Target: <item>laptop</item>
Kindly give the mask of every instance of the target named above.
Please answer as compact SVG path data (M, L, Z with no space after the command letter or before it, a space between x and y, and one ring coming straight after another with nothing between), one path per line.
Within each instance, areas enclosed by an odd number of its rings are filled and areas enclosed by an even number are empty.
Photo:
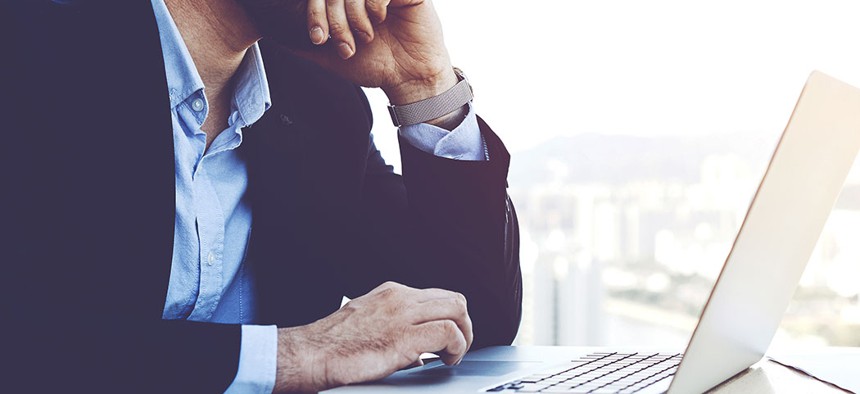
M335 389L334 393L622 393L703 393L744 371L762 358L770 344L860 147L860 90L819 72L813 72L808 79L769 165L686 349L683 353L644 351L640 349L525 347L492 347L470 352L460 365L451 367L435 362L416 368L398 372L381 381Z

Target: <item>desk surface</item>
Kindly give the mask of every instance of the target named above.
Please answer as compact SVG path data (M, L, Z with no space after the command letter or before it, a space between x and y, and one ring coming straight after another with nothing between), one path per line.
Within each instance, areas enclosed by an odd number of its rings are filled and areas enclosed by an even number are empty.
M774 362L766 357L747 370L714 389L711 393L726 394L753 393L846 393L844 391L797 371ZM850 388L860 393L857 388L860 384L860 348L820 348L797 350L772 350L768 356L785 363L805 370L823 378L825 374L831 374L831 380L845 388ZM536 356L561 359L564 355L607 349L586 347L508 347L499 349L506 353L512 355L513 359L531 360ZM391 387L383 383L344 387L333 391L339 393L368 393L389 392L393 393L434 392L434 385L422 385ZM842 381L834 381L837 377Z
M762 360L744 373L712 390L712 393L719 394L764 393L829 393L844 394L844 391L809 377L798 372L768 360Z
M768 356L784 364L801 369L817 378L831 382L851 391L860 393L860 347L830 347L823 348L800 350L773 350L769 352Z

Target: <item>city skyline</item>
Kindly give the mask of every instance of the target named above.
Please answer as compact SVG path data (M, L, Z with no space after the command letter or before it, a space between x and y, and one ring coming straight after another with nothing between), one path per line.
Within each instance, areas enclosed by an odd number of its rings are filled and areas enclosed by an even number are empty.
M511 193L521 217L525 292L523 325L518 344L611 345L619 346L643 343L665 346L684 346L726 257L769 157L744 148L738 140L724 139L724 144L715 144L706 137L690 137L688 143L700 142L694 153L686 155L687 166L697 169L696 177L679 168L666 173L666 163L680 158L654 159L647 149L637 153L633 147L668 144L667 137L652 138L585 135L536 148L521 155L528 170L511 174L512 186ZM832 213L774 343L793 346L805 344L857 345L860 338L855 332L860 325L860 287L854 279L860 275L860 249L850 237L860 230L860 184L849 183ZM639 168L611 168L602 181L600 173L590 176L560 169L564 164L558 155L583 150L600 152L604 145L628 146L619 150L628 156L625 164ZM542 166L557 177L519 180ZM582 159L573 154L569 160L574 163Z

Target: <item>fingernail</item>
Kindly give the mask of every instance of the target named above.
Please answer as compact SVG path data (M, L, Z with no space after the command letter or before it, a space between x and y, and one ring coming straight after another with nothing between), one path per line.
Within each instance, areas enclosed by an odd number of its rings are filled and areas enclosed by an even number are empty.
M353 49L351 48L349 44L343 42L339 44L338 48L339 56L343 59L345 60L350 58L354 53Z
M310 31L310 36L312 43L318 45L322 44L325 38L324 32L323 31L321 27L317 26L314 26Z

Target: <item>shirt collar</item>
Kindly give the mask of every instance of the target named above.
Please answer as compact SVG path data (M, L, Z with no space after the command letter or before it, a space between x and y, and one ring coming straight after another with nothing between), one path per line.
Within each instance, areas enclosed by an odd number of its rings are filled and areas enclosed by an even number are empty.
M233 102L234 108L238 112L242 119L245 126L253 124L263 116L264 112L271 107L271 100L268 82L259 46L256 42L247 52L236 74L236 85Z
M165 64L165 68L171 108L176 107L193 95L198 94L204 89L204 84L177 27L168 10L164 0L151 0L159 32ZM271 107L270 91L259 47L256 42L247 52L235 76L235 90L232 102L232 111L237 111L244 127L254 123L262 117L263 113Z

